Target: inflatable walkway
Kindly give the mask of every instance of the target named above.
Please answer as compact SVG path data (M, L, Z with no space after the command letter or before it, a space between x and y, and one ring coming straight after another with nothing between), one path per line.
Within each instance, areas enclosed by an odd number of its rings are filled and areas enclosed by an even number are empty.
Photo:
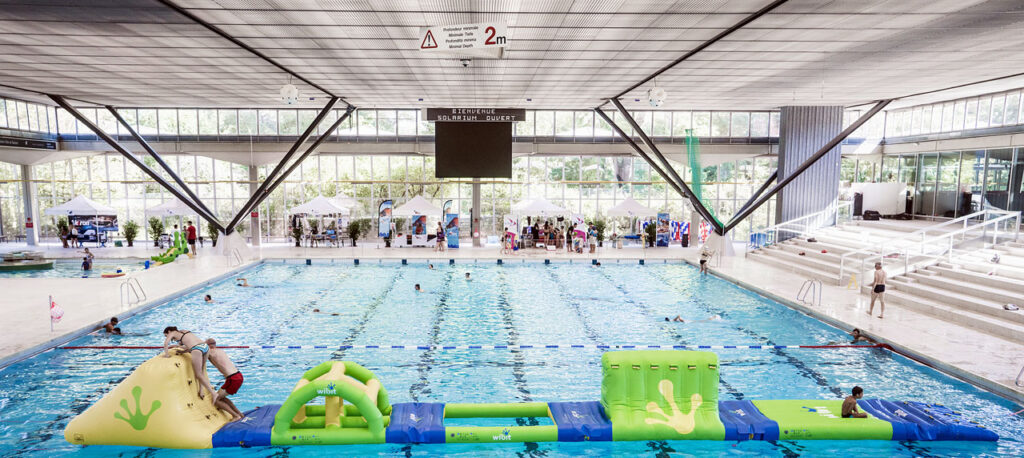
M196 397L196 386L187 357L153 357L98 402L69 423L64 438L77 445L112 444L173 448L195 448L284 445L327 445L393 443L453 443L575 441L718 440L860 440L997 441L999 436L940 405L868 399L858 401L868 418L840 418L841 400L804 400L718 401L718 361L715 353L687 351L622 351L603 354L601 401L473 404L465 403L389 403L387 393L372 372L349 361L329 361L305 372L283 404L261 407L245 413L246 419L227 424L228 417ZM550 418L553 426L446 426L446 419L517 418L527 417Z
M189 250L185 236L181 231L174 232L174 239L173 243L169 249L163 253L159 255L151 257L151 260L164 264L172 262L179 256L188 254Z

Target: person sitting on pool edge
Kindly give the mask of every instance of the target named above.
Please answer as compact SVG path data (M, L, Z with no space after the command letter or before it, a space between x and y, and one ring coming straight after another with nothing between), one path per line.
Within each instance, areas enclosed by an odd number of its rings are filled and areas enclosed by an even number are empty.
M179 330L174 326L169 326L164 329L165 340L163 346L164 357L170 357L171 342L176 341L180 343L176 346L178 354L190 353L194 373L201 386L197 387L199 399L203 399L202 391L204 387L213 397L211 402L216 403L217 399L217 394L210 383L205 370L209 348L207 344L197 336L189 331L185 330Z
M216 346L216 342L214 338L209 338L204 342L209 346L208 357L209 360L218 370L225 377L225 381L218 391L214 405L219 408L232 414L232 421L244 419L244 415L227 396L237 394L244 381L243 375L236 367L233 362L223 350Z
M857 400L863 397L863 389L856 385L852 390L852 395L844 399L842 406L841 414L842 418L867 418L867 414L858 410L857 404Z

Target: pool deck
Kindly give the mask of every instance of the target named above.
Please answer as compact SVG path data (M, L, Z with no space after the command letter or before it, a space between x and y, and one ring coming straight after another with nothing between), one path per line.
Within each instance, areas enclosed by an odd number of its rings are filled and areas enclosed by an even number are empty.
M1024 388L1015 386L1014 380L1024 363L1024 346L889 303L885 320L866 315L869 296L837 285L823 284L823 305L807 306L793 300L805 278L788 270L745 259L740 249L735 257L724 257L720 265L712 268L713 273L833 325L846 329L859 328L875 339L941 370L1024 405ZM0 281L15 287L0 302L2 310L15 312L0 337L0 358L73 335L84 326L93 325L119 311L119 279L17 279ZM268 244L253 250L264 259L402 259L445 262L449 259L501 259L511 262L523 259L540 261L572 259L587 263L594 258L608 263L642 259L649 261L682 260L696 265L697 248L651 248L627 247L623 249L601 248L594 254L571 254L561 251L524 250L514 256L500 255L498 247L465 247L438 254L430 248L386 248L375 242L362 242L356 247L296 248L288 243ZM238 269L228 267L224 257L207 255L211 248L205 247L196 259L179 262L136 274L146 287L151 300L118 315L144 309L148 305L216 280ZM157 254L157 248L137 246L133 248L93 248L97 258L140 258ZM49 331L45 309L46 297L51 291L67 313L52 335ZM43 250L48 257L78 257L74 250L44 245ZM71 302L76 290L90 295L90 299L80 303ZM792 344L806 344L795 335ZM94 285L105 284L99 292ZM18 247L0 246L1 250ZM870 379L862 383L870 387Z

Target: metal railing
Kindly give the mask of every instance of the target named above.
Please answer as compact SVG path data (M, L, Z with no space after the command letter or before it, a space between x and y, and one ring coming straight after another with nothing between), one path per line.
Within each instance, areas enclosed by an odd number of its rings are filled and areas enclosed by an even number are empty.
M1022 367L1021 370L1015 380L1015 385L1019 387L1024 387L1024 367Z
M121 304L122 308L141 303L147 300L148 298L141 284L137 278L133 277L128 277L120 284Z
M799 291L796 298L798 301L812 306L820 306L822 294L823 286L821 281L816 279L809 279L804 282Z
M238 248L234 248L226 255L228 260L228 266L233 267L238 266L244 263L244 259L241 254Z
M836 200L823 210L752 232L745 253L749 253L750 250L773 245L780 242L780 235L792 235L785 238L803 237L822 227L838 225L842 221L846 221L852 218L853 201L842 201Z
M922 262L930 264L943 259L951 262L956 254L955 244L976 238L986 243L989 231L992 231L991 245L995 245L998 241L1001 226L1013 220L1012 230L1004 230L1004 234L1012 232L1014 241L1018 241L1021 221L1021 212L996 210L983 210L938 224L929 226L897 238L883 240L876 246L871 246L846 253L840 256L838 284L842 285L844 275L849 269L850 258L860 255L860 268L858 272L859 286L863 286L863 273L867 271L869 265L879 262L883 263L886 258L902 258L904 262L903 276L911 271L911 263L915 266ZM930 239L927 234L941 228L958 224L963 226L959 229L943 233ZM913 263L909 262L912 257L921 259ZM977 221L975 225L970 225L970 221ZM960 250L965 254L971 251Z

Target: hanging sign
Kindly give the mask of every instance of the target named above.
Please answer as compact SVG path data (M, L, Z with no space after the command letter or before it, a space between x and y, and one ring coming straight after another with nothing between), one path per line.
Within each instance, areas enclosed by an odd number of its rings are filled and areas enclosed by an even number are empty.
M493 57L500 57L507 42L507 25L503 23L478 23L470 24L435 26L421 28L418 42L420 51L440 53L455 55Z
M526 120L526 109L480 108L426 108L425 120L429 121L460 122L517 122Z

